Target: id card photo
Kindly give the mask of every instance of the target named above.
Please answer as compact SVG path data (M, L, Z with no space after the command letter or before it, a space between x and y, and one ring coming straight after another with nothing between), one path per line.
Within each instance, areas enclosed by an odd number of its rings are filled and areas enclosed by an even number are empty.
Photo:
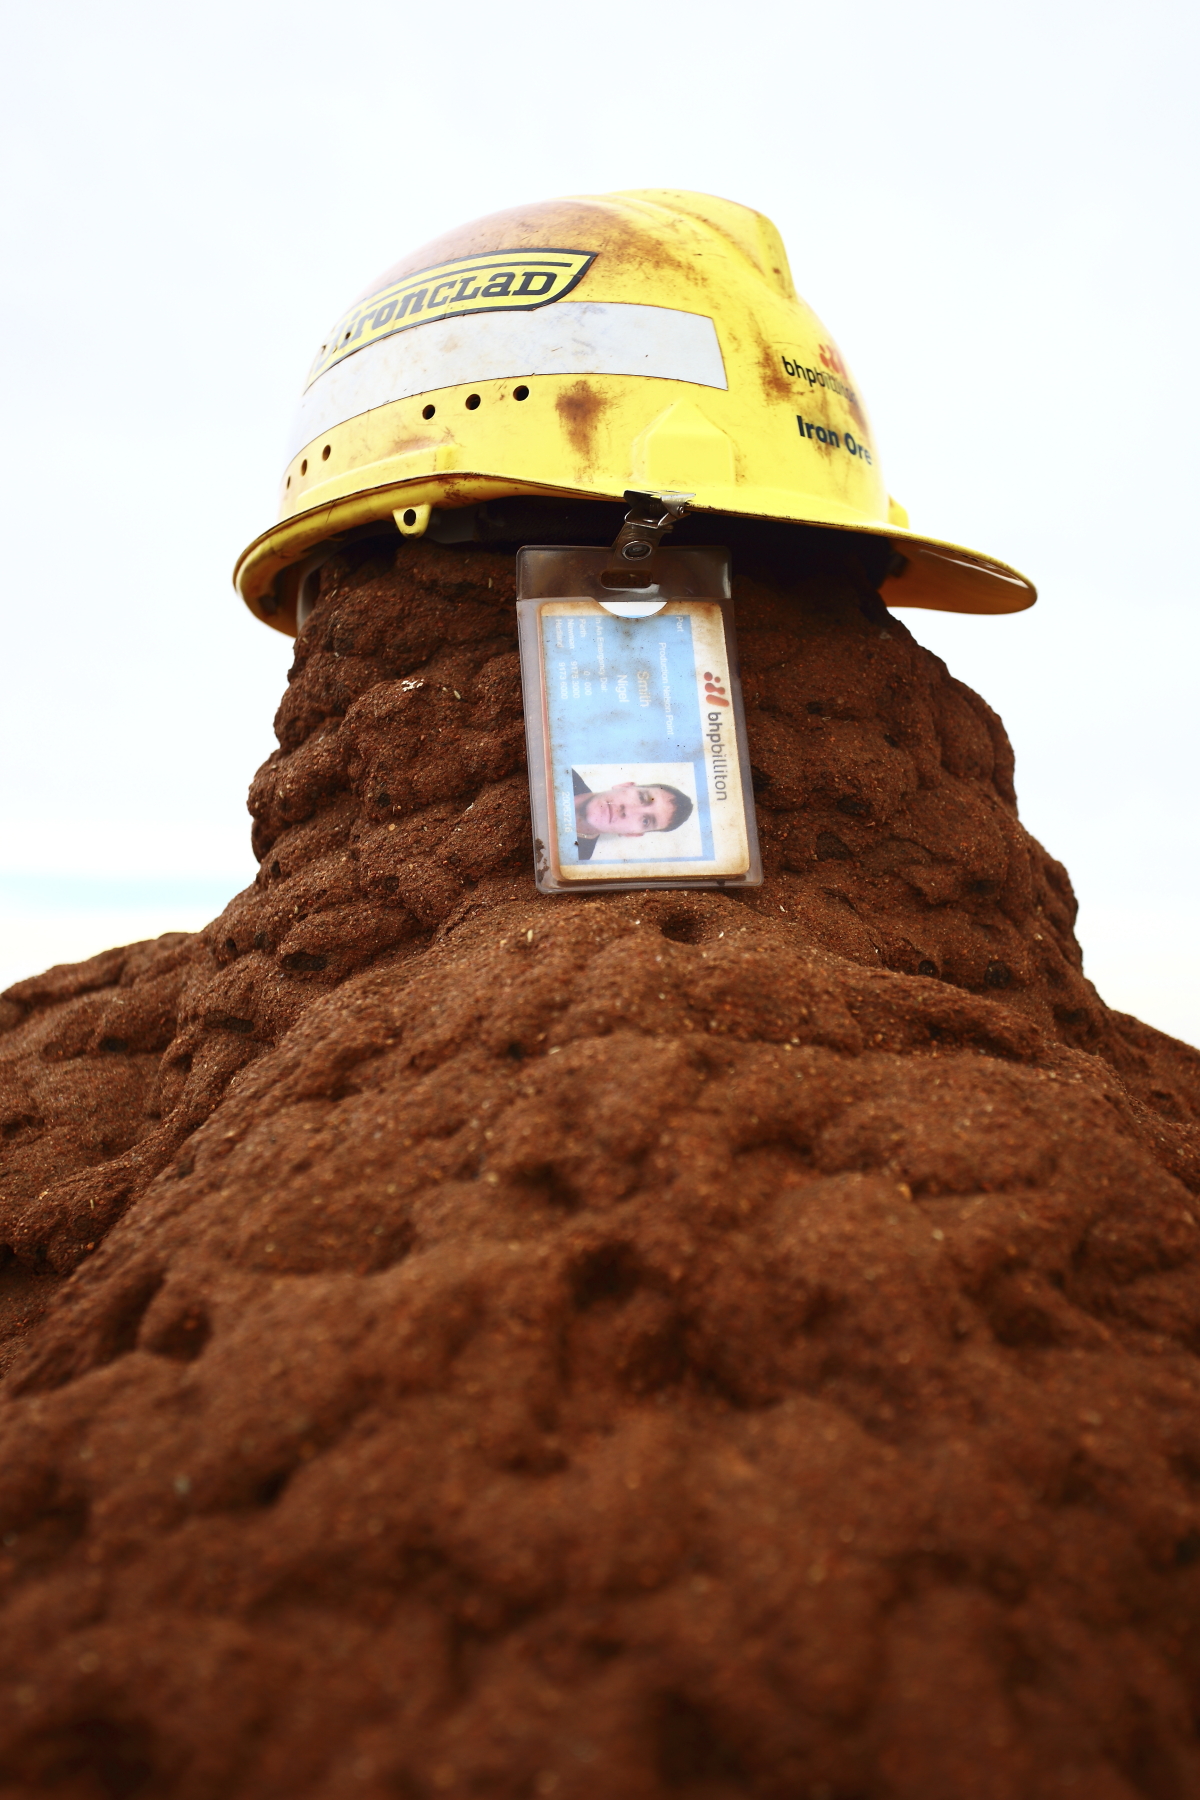
M757 879L757 847L745 787L744 731L732 657L727 603L716 600L671 599L649 616L619 616L591 598L521 602L527 719L529 739L539 886L750 883Z

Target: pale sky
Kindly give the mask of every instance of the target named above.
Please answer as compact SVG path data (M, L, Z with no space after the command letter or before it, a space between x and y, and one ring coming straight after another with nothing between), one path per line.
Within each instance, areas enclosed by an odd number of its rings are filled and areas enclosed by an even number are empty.
M633 187L699 188L760 208L781 228L798 287L837 339L867 397L889 485L919 527L1005 558L1033 576L1042 598L1032 613L1002 620L904 613L913 632L1002 713L1014 742L1024 823L1068 866L1080 898L1085 967L1107 1002L1200 1041L1200 946L1193 926L1200 861L1193 692L1197 659L1196 8L1165 4L911 4L630 6L353 4L60 4L7 12L4 339L8 346L3 454L5 667L0 725L0 983L135 937L203 923L252 875L244 790L267 751L290 645L247 614L229 586L234 557L271 519L288 426L310 359L334 316L399 255L458 223L530 199Z

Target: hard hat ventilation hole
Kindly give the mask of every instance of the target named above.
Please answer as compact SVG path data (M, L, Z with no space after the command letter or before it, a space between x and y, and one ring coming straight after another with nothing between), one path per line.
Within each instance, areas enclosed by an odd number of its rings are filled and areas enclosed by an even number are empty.
M403 514L403 521L405 525L411 527L415 525L417 521L417 514L414 508L407 508Z
M301 464L300 472L301 476L305 475L307 473L308 463L307 459L304 459Z
M427 420L431 418L435 415L436 409L435 405L431 404L427 404L423 409L422 413L422 417Z
M528 398L530 390L526 385L519 385L513 391L513 398L517 401L523 401Z
M289 474L286 479L286 487L290 489L292 477Z
M328 444L323 447L321 455L323 461L328 460L331 453L331 446Z
M479 394L471 394L466 398L465 405L468 410L474 410L478 408L481 402L481 398Z

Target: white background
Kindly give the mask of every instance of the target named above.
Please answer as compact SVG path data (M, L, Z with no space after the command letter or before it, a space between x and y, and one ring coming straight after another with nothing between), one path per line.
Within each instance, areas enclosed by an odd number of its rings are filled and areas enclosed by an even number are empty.
M204 922L252 874L243 791L270 738L290 646L247 615L228 586L234 556L272 517L286 431L304 373L329 321L398 255L459 222L527 199L636 186L691 186L757 205L781 226L799 288L835 334L869 400L890 486L920 526L1006 558L1035 576L1043 599L1030 615L1004 620L906 614L915 632L1001 712L1015 741L1023 817L1074 875L1088 971L1108 1002L1200 1040L1200 962L1193 902L1200 862L1195 796L1197 617L1195 233L1195 6L1042 0L693 4L658 11L628 4L313 4L311 0L85 4L10 5L5 26L3 648L0 982L133 936Z

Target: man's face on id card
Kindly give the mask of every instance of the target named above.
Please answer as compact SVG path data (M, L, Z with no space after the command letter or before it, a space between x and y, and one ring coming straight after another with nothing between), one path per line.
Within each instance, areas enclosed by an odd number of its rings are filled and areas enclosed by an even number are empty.
M580 809L580 823L588 833L598 835L640 836L648 832L669 830L673 824L677 805L675 797L662 786L622 782L602 791L589 794Z

